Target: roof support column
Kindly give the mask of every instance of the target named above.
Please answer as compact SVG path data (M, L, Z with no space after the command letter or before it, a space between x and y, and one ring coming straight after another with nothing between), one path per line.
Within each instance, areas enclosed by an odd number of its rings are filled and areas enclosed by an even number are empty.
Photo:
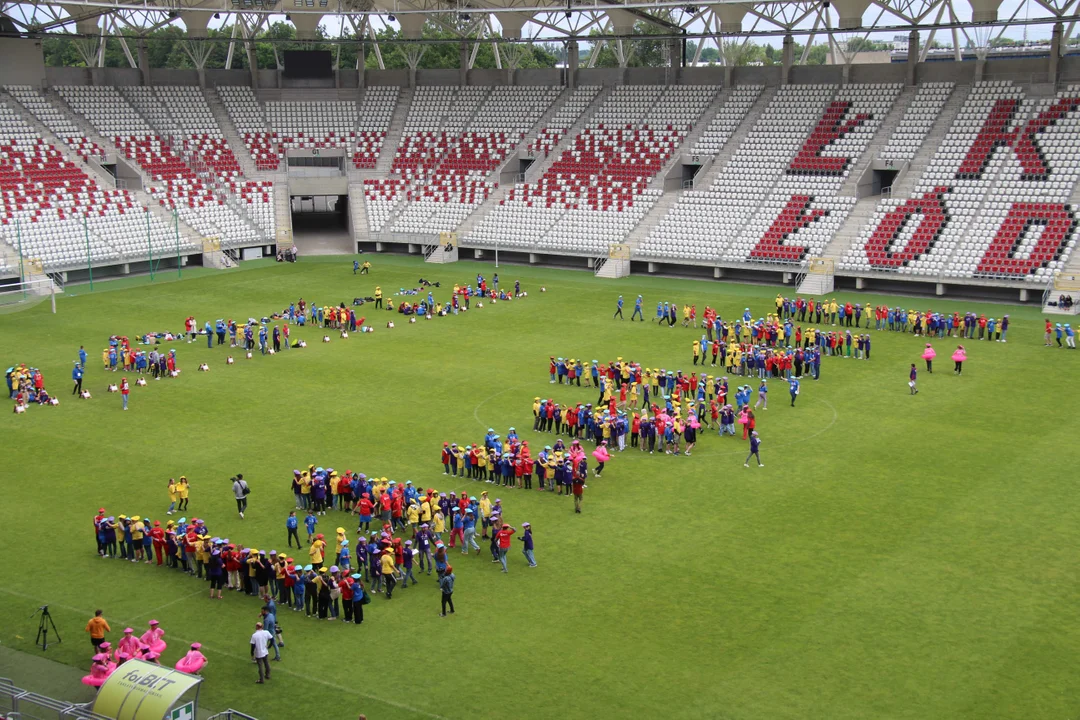
M1050 83L1057 84L1059 68L1059 63L1062 51L1063 24L1059 21L1054 24L1052 32L1050 52L1048 60L1048 78Z
M571 39L568 44L567 53L567 63L566 86L572 90L576 87L579 64L579 47L577 39Z
M151 72L146 41L143 37L137 41L137 49L138 65L141 72L141 82L143 86L151 86Z
M906 84L913 87L916 83L916 74L918 61L920 54L919 50L920 40L920 36L918 30L913 30L909 32L908 45L908 52L906 66Z
M468 44L463 41L459 43L459 85L464 86L468 85L469 53Z
M782 46L782 67L781 84L788 84L790 73L794 60L793 56L794 52L794 41L793 37L790 33L784 35Z

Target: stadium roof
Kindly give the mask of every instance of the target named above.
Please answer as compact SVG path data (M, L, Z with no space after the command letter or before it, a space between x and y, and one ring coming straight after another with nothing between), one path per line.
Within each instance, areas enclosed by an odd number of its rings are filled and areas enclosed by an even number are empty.
M70 33L93 38L150 31L171 24L183 24L190 38L206 37L207 28L231 24L242 35L236 40L253 37L273 21L286 20L296 26L298 39L315 39L318 26L351 42L355 36L371 36L381 27L400 27L402 37L419 41L425 22L434 21L464 41L495 40L547 41L580 38L592 42L640 35L641 22L648 23L659 37L712 39L725 56L725 45L737 46L751 37L781 37L789 34L806 39L805 45L826 42L842 53L847 42L855 38L890 40L920 30L924 50L936 39L956 50L989 48L996 37L1031 35L1049 39L1053 25L1062 22L1062 37L1073 37L1080 0L823 0L819 2L768 0L753 2L718 0L704 4L665 1L565 0L144 0L74 0L63 2L0 2L0 11L25 33Z

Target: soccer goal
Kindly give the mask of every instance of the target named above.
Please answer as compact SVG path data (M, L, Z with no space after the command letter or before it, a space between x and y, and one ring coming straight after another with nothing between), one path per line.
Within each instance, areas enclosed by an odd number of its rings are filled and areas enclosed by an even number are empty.
M33 279L0 284L0 312L15 312L32 306L46 299L50 299L52 312L56 313L55 297L57 293L64 293L63 282L51 276L46 276Z

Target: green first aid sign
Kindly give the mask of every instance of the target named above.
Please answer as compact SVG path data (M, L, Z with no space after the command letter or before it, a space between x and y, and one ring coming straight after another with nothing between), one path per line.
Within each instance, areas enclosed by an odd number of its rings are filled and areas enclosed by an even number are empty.
M170 714L168 720L195 720L195 709L194 702L189 702L184 705L173 709Z
M140 660L131 660L118 667L100 689L92 710L96 713L121 720L194 720L194 704L190 703L175 709L169 710L186 692L201 682L203 678Z

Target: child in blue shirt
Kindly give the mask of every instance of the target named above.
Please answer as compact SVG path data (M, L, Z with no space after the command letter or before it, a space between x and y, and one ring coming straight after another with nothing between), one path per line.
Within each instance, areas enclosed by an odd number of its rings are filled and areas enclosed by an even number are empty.
M297 548L301 548L298 536L298 520L295 511L290 511L286 523L288 538L288 546L292 548L292 542L295 538Z
M308 543L310 544L314 538L315 530L318 521L313 510L309 510L307 515L304 520L308 537Z

